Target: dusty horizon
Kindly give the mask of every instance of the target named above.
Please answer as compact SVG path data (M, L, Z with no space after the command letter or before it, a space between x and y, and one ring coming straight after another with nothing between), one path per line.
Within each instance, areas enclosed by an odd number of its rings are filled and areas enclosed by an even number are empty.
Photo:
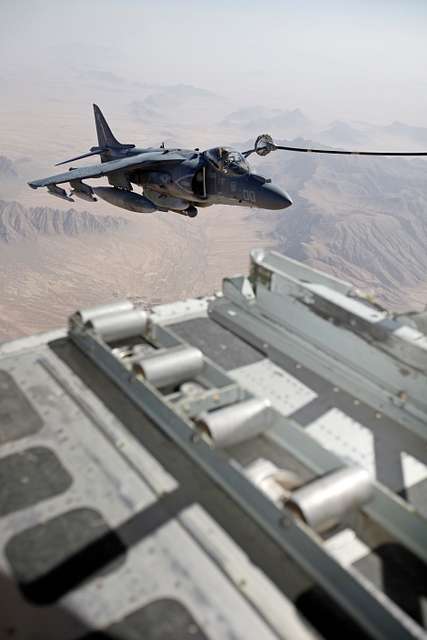
M427 22L427 4L418 0L402 3L395 0L349 1L344 5L336 0L326 0L320 4L310 0L296 4L288 0L266 0L261 6L253 0L230 3L163 0L159 3L110 0L74 1L72 11L56 0L3 0L0 12L0 51L2 62L0 74L8 99L19 99L28 94L34 99L48 95L53 83L59 94L49 98L94 101L97 81L109 83L117 94L126 89L126 82L136 85L189 84L217 93L234 104L262 105L271 108L294 109L298 107L314 118L324 120L365 120L378 125L401 121L427 127L427 79L424 71L427 60L425 37ZM74 89L60 96L69 83Z

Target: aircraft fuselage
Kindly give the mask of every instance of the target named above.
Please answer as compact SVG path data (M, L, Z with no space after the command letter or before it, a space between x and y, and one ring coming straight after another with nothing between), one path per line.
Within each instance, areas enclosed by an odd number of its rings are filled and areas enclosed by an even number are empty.
M291 205L292 201L287 194L264 177L251 173L246 173L242 175L229 175L217 170L209 164L203 152L184 149L164 150L165 155L170 152L178 152L185 158L182 163L157 171L134 171L129 180L134 184L142 187L146 196L157 204L163 204L163 208L178 209L185 209L184 203L202 207L218 204L277 210L283 209ZM124 153L111 154L111 160L126 156L141 154L145 152L162 151L158 148L139 149L135 148ZM200 175L200 185L196 182ZM181 205L176 201L182 200Z

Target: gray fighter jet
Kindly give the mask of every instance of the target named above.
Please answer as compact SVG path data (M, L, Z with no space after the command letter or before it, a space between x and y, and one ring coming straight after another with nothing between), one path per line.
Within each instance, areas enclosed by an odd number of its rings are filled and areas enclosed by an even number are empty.
M264 156L274 150L353 155L426 156L426 152L361 152L277 146L267 133L257 137L254 148L242 153L229 147L217 147L206 150L166 149L163 144L158 148L138 148L133 144L121 144L114 136L98 106L93 104L98 141L98 146L90 148L90 152L57 164L64 164L95 155L100 155L101 164L69 169L66 173L59 174L30 182L29 186L33 188L46 187L51 194L74 203L73 195L88 201L96 201L98 197L112 204L133 212L148 213L156 211L171 211L194 218L198 212L197 208L220 204L250 207L272 210L282 210L293 204L288 194L276 186L271 184L271 180L251 172L246 158L253 153ZM83 182L83 179L107 177L110 186L93 187ZM71 194L57 185L69 182L72 189ZM133 184L142 187L142 194L133 192Z

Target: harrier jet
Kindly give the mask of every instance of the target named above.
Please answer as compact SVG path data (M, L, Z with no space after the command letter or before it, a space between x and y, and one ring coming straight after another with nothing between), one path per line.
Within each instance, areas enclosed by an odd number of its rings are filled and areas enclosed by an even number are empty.
M133 212L150 213L157 211L171 211L190 217L196 217L199 207L206 207L217 204L249 207L271 210L281 210L290 206L292 201L287 193L271 183L270 179L252 172L246 158L253 153L263 156L277 149L301 152L356 155L393 155L398 156L427 155L427 153L360 152L292 147L275 145L268 133L258 136L254 148L243 152L224 146L212 148L204 151L175 148L167 149L163 144L159 147L138 148L133 144L122 144L116 139L98 106L93 104L98 141L98 146L92 147L89 152L57 164L66 164L91 156L99 155L102 163L78 168L70 168L67 172L29 182L31 188L46 187L51 194L74 203L73 195L88 201L96 201L98 197L112 204ZM110 186L93 187L82 180L107 177ZM69 183L72 189L70 194L58 184ZM142 188L142 193L135 193L133 185Z

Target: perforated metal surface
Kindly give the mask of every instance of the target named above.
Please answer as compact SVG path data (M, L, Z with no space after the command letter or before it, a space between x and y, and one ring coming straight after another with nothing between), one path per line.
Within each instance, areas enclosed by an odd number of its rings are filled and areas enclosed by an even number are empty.
M384 463L379 459L381 454L376 454L375 433L338 409L333 408L307 426L306 430L321 444L347 461L359 464L367 469L375 478L378 474L377 465ZM390 469L390 483L395 491L407 488L427 478L427 466L404 452L395 449L394 454L398 461L397 465L391 455L388 460L391 466L395 465L395 474L393 478L393 469ZM378 413L378 420L384 419Z
M269 399L273 406L285 416L291 415L315 399L317 395L313 390L302 383L295 377L290 374L267 359L264 359L256 363L234 369L231 372L232 377L236 379L241 385L260 397L265 397Z

